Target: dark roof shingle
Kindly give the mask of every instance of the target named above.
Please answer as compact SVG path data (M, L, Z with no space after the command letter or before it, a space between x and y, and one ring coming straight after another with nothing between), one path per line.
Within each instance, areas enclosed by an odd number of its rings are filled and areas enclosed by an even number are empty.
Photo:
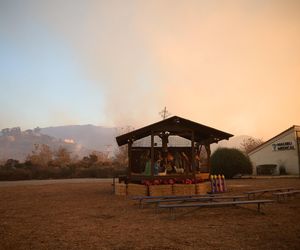
M177 135L190 140L192 139L192 133L185 133L190 131L194 131L195 142L202 143L212 143L217 142L224 139L228 139L234 135L209 127L189 120L176 116L174 116L155 123L116 137L117 142L119 146L127 144L130 140L134 141L149 136L153 132L168 132L172 135Z

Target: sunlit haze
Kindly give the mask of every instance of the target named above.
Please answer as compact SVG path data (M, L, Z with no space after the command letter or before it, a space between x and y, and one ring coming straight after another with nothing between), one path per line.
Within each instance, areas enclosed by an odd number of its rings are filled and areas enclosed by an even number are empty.
M105 126L123 126L130 125L136 128L161 120L159 112L166 106L170 113L237 135L249 135L260 138L267 139L295 124L300 124L300 1L294 0L248 0L226 1L200 0L190 1L162 0L156 1L44 0L29 1L0 0L0 128L19 126L23 129L72 124L91 124Z

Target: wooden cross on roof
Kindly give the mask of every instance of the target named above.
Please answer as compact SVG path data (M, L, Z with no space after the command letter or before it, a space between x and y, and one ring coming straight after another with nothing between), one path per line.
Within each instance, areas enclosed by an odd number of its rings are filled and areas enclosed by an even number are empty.
M160 112L159 113L160 115L163 119L164 120L171 115L167 110L165 106L164 109Z

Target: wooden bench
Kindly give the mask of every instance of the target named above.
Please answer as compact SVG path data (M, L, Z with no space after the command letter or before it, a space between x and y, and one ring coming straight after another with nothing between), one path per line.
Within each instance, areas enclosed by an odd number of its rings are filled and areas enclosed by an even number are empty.
M280 202L282 200L286 200L288 197L295 196L295 195L300 193L300 190L290 190L292 191L280 192L273 193L273 196L276 196L277 201Z
M230 200L234 201L246 198L248 197L244 195L228 196L211 196L205 195L207 196L193 197L179 197L168 199L147 200L143 203L148 204L155 204L156 208L158 208L158 205L162 203L165 203L176 202L180 204L188 202L200 202L205 201L209 202L221 200L227 199L225 200Z
M256 194L257 196L257 193L260 197L261 196L266 193L275 192L279 192L290 191L294 189L293 187L289 187L285 188L276 188L268 189L256 190L244 192L244 194L247 194L248 195L248 199L252 198L251 197L251 195L254 199Z
M220 195L221 194L197 194L193 195L178 195L160 196L134 196L130 198L133 200L135 200L139 202L139 207L142 208L143 208L143 202L147 201L148 202L151 200L161 200L178 199L188 198L199 197L216 197Z
M275 201L273 200L247 200L245 201L234 201L216 202L200 203L180 204L161 204L157 206L160 208L165 208L169 209L170 213L172 218L175 218L175 215L174 210L177 208L195 208L210 207L229 206L241 205L250 204L257 204L257 210L260 214L260 208L261 204L269 203L273 203Z

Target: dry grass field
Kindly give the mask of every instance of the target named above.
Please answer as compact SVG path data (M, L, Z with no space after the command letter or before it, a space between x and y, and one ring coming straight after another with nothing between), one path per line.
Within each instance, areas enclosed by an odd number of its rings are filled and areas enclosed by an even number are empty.
M265 214L258 214L255 206L247 207L203 208L196 211L192 209L178 211L176 220L171 220L168 211L160 211L157 215L151 207L141 209L132 201L123 197L112 195L111 183L90 182L86 183L60 183L44 185L24 185L5 187L0 187L0 249L299 249L300 243L300 196L283 203L268 204L262 207ZM243 179L228 181L229 194L235 194L255 189L292 186L300 190L300 179ZM192 212L181 216L181 212Z

